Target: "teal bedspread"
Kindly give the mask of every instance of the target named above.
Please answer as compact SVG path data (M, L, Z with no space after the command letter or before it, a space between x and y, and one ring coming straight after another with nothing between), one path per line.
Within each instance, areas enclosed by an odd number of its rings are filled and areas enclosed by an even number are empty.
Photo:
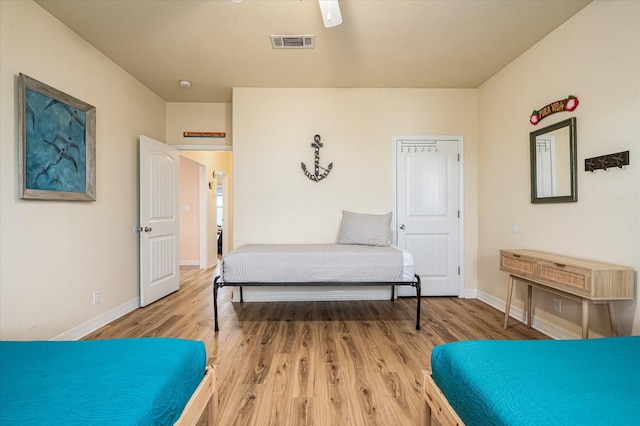
M106 340L66 341L0 342L0 425L170 425L178 419L186 403L204 376L206 360L206 352L203 342L166 338L142 338Z
M432 354L432 377L466 425L640 425L640 336L581 340L505 341L464 341L434 347Z

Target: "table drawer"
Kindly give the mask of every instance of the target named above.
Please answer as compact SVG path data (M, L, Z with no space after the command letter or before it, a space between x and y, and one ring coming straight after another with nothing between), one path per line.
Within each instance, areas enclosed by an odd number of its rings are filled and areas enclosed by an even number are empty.
M523 256L511 253L501 253L501 270L513 273L519 275L534 276L535 272L535 259L530 258Z
M576 290L580 290L580 293L588 296L591 291L591 272L592 271L559 263L542 261L538 261L538 274L540 278Z

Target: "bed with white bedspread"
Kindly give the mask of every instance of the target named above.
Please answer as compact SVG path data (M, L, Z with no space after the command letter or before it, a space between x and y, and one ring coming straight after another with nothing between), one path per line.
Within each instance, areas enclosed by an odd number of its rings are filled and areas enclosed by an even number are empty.
M420 306L421 286L420 277L414 273L413 258L409 252L390 246L390 235L391 213L379 215L373 214L363 214L343 211L336 244L246 244L234 250L222 259L218 275L214 280L214 309L215 331L219 331L217 307L217 299L218 289L224 286L240 286L240 302L244 302L242 288L246 286L295 286L299 288L335 286L390 286L392 302L395 298L394 293L396 285L409 285L416 288L417 302L416 330L420 330Z

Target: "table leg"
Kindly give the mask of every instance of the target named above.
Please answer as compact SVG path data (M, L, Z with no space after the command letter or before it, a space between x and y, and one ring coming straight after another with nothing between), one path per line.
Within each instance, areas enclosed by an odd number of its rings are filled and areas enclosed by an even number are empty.
M507 297L505 311L504 329L506 330L508 325L509 313L511 304L512 296L513 289L515 280L513 276L509 274L509 279Z
M587 299L583 299L582 304L582 336L583 340L588 338L589 328L589 304Z
M619 335L618 332L618 327L617 320L615 312L614 305L613 301L609 301L607 305L608 307L611 326L613 336L617 337Z

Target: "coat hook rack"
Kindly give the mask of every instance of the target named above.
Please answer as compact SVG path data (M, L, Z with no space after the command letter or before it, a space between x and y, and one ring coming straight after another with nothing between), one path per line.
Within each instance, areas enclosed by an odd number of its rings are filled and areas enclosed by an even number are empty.
M595 172L597 170L601 169L606 171L610 168L617 167L622 169L624 166L629 165L629 151L625 151L616 153L585 159L585 171Z

